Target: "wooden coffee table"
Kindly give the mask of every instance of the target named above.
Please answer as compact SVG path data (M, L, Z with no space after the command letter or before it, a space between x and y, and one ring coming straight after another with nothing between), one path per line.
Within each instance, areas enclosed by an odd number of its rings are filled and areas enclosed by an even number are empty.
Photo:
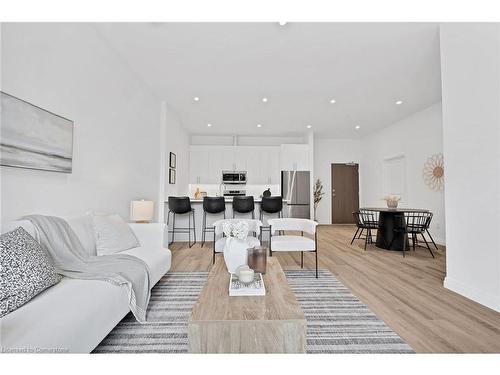
M255 297L228 297L229 276L223 259L220 255L211 270L206 283L188 321L189 353L305 353L306 345L306 320L298 302L288 283L277 258L268 257L267 273L263 276L267 295Z

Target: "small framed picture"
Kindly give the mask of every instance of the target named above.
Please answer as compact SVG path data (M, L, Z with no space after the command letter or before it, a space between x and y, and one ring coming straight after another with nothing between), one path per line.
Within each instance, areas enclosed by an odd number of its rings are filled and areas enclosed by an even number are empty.
M176 154L175 154L171 152L170 151L169 160L169 166L170 168L174 168L175 170L176 166Z
M176 182L176 170L171 168L169 170L169 184L175 184Z

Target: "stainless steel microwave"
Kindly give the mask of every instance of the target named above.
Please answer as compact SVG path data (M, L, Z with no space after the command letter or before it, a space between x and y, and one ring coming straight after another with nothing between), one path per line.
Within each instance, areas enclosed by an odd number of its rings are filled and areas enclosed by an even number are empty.
M247 180L247 172L245 171L222 171L222 183L227 184L246 184Z

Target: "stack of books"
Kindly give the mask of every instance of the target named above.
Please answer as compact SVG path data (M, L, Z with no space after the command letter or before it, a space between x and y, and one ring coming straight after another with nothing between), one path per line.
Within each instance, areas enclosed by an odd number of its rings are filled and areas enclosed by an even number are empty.
M237 275L231 274L229 285L229 296L262 296L266 295L266 293L263 278L261 273L255 273L253 282L247 283L240 282Z

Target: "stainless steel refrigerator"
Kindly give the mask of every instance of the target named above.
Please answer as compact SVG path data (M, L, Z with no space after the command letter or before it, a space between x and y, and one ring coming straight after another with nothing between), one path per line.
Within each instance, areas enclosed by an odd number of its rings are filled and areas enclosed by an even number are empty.
M285 217L298 218L310 218L310 204L311 200L310 187L310 172L306 171L281 171L281 194L283 198L288 201L286 208Z

